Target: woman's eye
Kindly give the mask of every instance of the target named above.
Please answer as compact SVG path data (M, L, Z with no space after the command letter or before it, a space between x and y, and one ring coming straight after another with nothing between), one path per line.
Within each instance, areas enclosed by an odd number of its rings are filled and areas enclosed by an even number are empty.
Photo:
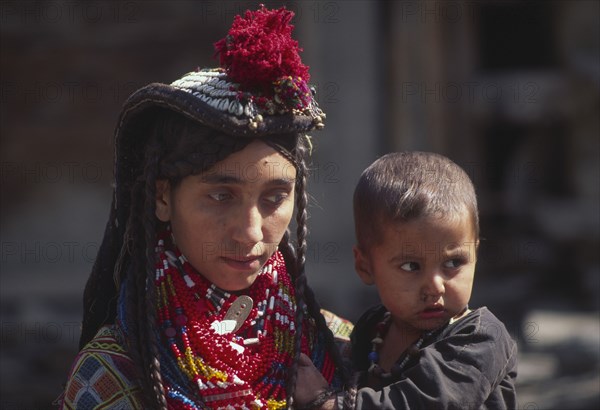
M407 262L403 264L400 267L402 270L410 272L419 270L420 267L418 263L414 262Z
M217 192L209 194L209 197L218 202L222 202L226 200L231 198L231 194L230 194L226 192Z
M279 192L281 193L276 193L265 196L265 200L272 204L279 204L285 200L288 196L288 194L287 193Z

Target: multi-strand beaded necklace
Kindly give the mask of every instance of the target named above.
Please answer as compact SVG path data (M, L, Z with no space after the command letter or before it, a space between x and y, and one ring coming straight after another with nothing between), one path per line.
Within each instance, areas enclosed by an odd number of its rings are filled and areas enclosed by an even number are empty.
M219 289L198 273L178 250L164 250L164 239L160 239L157 247L158 259L156 277L158 326L178 368L187 378L195 396L200 397L204 405L212 409L280 409L286 406L285 381L294 356L294 321L296 306L294 293L283 257L277 250L267 262L251 287L242 295L232 294ZM189 399L185 399L174 385L169 386L167 379L167 396L170 408L195 409ZM308 354L308 342L303 331L302 351Z
M418 350L421 346L425 339L433 333L432 331L423 333L418 340L407 349L405 356L401 362L398 362L393 365L389 372L385 372L379 364L379 353L378 351L391 324L391 315L389 311L386 311L383 318L376 326L376 336L371 340L372 348L368 356L370 365L368 371L372 374L380 378L386 379L400 374L411 357L417 354Z
M392 377L396 377L400 375L411 358L419 356L419 350L425 341L442 331L445 327L452 324L463 316L469 309L468 304L463 310L448 322L434 329L422 333L417 341L407 348L402 361L395 363L387 373L379 364L379 350L390 327L392 322L391 313L387 310L383 315L382 320L376 324L375 331L375 336L371 341L371 349L368 355L369 365L368 372L377 377L383 379L388 379Z

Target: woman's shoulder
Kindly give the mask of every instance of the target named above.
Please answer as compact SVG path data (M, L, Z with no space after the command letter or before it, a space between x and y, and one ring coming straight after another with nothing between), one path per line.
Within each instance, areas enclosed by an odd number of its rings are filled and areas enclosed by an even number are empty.
M85 408L90 409L117 408L143 408L140 396L141 391L136 377L134 364L123 345L121 336L117 327L113 325L108 325L100 328L95 337L77 354L64 391L62 408L67 409Z
M335 338L346 342L350 340L350 335L354 327L351 321L348 320L337 315L332 312L325 309L321 309L321 312L325 319L327 326L332 332Z
M326 325L332 333L334 338L334 341L343 359L348 360L351 353L350 336L354 327L352 322L333 313L325 309L321 309L321 313L325 320Z

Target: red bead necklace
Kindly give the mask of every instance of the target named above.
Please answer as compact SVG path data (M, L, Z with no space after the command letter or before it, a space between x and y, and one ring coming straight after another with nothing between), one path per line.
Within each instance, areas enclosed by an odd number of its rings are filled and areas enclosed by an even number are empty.
M251 287L245 292L248 297L238 304L249 311L244 321L235 322L237 330L226 329L232 322L224 319L232 306L241 295L233 294L220 290L198 273L178 250L171 251L165 250L165 236L161 234L157 248L158 258L156 277L158 326L162 331L164 340L182 373L186 375L206 406L216 409L226 408L271 409L285 408L286 403L285 384L288 369L292 366L295 328L294 321L296 306L294 291L283 257L279 251L275 252L267 262ZM172 408L186 408L182 403L171 399L167 396ZM303 352L308 353L306 331L303 335Z

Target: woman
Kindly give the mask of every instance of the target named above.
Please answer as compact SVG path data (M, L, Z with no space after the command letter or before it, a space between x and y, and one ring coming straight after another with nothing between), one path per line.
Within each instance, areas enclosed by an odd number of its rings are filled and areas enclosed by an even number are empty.
M292 406L300 354L307 354L332 388L342 384L341 365L333 337L306 282L304 267L306 248L306 169L304 158L310 145L307 132L323 127L324 116L307 85L309 68L302 64L289 22L293 14L285 9L262 9L236 17L227 37L215 44L222 67L191 72L170 85L152 84L137 91L125 103L116 132L115 192L104 239L84 294L84 317L80 348L64 393L63 408L165 408L182 409L283 408ZM294 245L286 231L295 209L297 229ZM337 319L335 326L347 335L349 327Z

